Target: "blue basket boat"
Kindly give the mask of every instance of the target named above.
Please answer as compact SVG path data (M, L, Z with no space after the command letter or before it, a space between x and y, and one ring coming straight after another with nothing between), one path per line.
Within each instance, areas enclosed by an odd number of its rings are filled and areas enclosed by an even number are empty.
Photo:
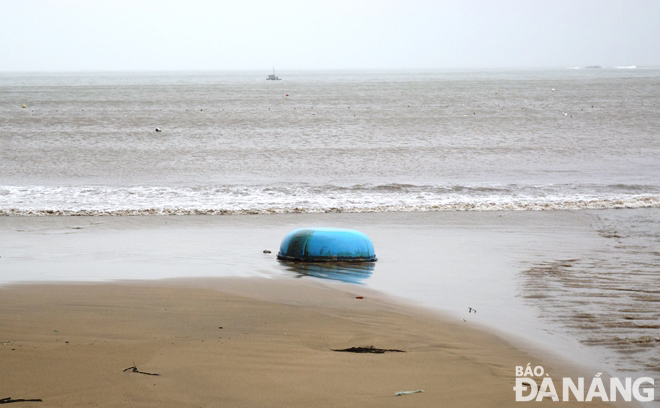
M315 262L373 262L377 260L371 240L364 234L355 230L335 228L313 227L293 230L285 236L281 243L277 258L281 260Z

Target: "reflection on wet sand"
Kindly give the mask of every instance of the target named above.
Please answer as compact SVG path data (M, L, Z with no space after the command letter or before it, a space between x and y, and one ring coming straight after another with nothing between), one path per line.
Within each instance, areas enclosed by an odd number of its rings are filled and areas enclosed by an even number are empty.
M299 278L310 276L325 279L341 281L349 283L362 284L364 280L368 279L372 274L375 268L375 262L360 262L320 263L300 262L278 261L286 268L284 269L295 274Z
M590 253L585 253L582 259L549 260L533 265L524 271L523 297L538 308L542 317L560 324L584 344L614 351L618 357L612 362L618 371L630 373L644 369L637 374L656 377L660 370L660 280L660 266L657 249L659 241L660 221L657 210L645 211L628 210L624 212L612 212L600 214L596 230L606 240L600 249Z

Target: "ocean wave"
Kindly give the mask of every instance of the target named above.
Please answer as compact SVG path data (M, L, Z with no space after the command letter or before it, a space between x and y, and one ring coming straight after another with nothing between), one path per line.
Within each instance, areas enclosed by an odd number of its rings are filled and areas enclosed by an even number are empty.
M198 186L181 188L145 186L120 187L100 186L0 186L0 216L103 216L164 215L202 215L305 213L460 211L528 211L637 208L660 207L660 188L653 186L615 184L611 185L507 185L477 186L451 185L439 186L403 184L365 185L345 186L300 184L296 185L248 185Z

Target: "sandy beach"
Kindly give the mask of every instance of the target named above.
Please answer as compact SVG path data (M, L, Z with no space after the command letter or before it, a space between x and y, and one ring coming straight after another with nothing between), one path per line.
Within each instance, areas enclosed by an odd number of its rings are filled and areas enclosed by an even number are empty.
M544 365L550 372L570 374L569 369L517 349L503 339L455 320L446 319L384 299L378 293L362 287L327 285L315 281L247 278L203 279L124 284L13 285L0 289L0 324L2 328L0 384L1 398L42 399L38 406L148 406L181 407L205 406L264 407L286 406L367 407L400 406L434 407L445 406L508 406L513 404L514 366L528 363ZM341 348L372 346L406 351L377 354L332 351ZM425 392L395 397L395 392L420 390ZM126 369L135 366L141 373ZM249 297L234 294L249 292Z
M521 286L532 293L520 271L545 259L563 259L598 248L607 239L593 232L594 216L587 213L459 213L337 214L218 217L1 217L0 290L0 398L42 399L38 406L236 406L335 406L348 407L417 406L509 406L515 404L515 366L540 365L554 378L588 376L604 369L597 357L560 330L538 318L524 294L516 294ZM373 237L380 260L371 268L352 272L298 268L274 260L281 236L299 223L357 227ZM337 352L332 350L371 346L405 352L366 353ZM396 392L417 390L424 392L395 397ZM591 405L607 405L596 398ZM573 400L562 405L584 405Z

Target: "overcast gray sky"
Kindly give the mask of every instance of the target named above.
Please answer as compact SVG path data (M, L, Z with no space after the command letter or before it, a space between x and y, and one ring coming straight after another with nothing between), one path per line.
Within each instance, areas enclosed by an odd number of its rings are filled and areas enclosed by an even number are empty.
M0 71L155 70L195 70L270 69L274 64L279 71L290 69L408 69L601 66L660 66L660 0L326 0L243 0L227 1L191 0L0 0Z

